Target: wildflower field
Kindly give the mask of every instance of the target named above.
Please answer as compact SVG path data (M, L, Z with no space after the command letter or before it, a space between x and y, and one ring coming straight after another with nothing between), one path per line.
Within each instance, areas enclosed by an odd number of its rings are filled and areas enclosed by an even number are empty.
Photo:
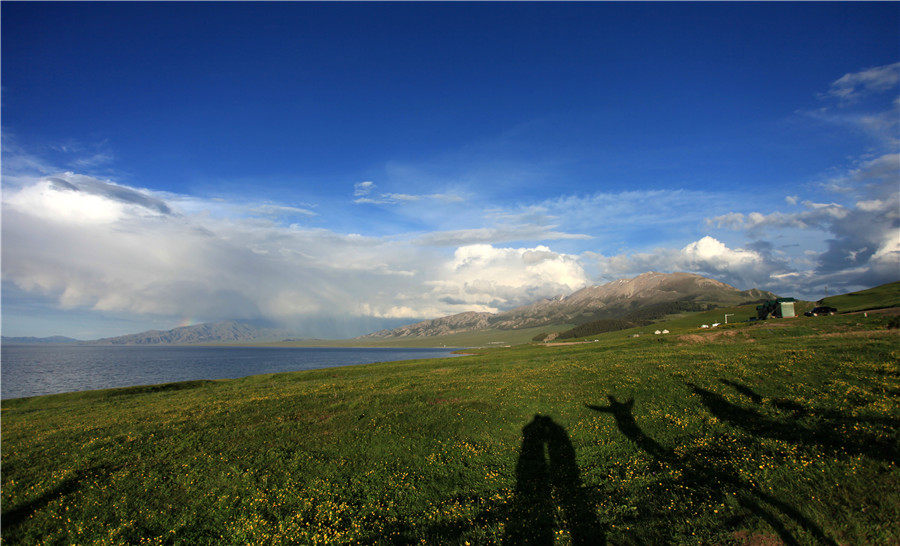
M891 311L737 324L717 332L631 337L627 331L596 336L598 342L561 346L523 345L449 359L377 364L219 381L204 381L9 400L2 403L2 539L8 543L427 543L431 544L580 543L897 544L900 540L900 377L898 329L889 329Z

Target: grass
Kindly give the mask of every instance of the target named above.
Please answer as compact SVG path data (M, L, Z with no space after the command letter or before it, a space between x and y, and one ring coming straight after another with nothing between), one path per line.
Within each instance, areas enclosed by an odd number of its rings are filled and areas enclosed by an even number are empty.
M581 338L567 339L563 341L590 341L597 339L606 343L616 339L629 338L636 334L640 336L653 335L656 330L668 329L671 336L682 334L709 333L700 327L704 324L708 326L718 323L717 331L736 329L756 326L767 328L766 324L772 325L777 323L785 324L777 320L755 324L748 323L748 319L757 317L756 304L749 305L724 307L701 312L687 313L670 316L663 320L647 325L611 332L589 335ZM796 302L795 307L799 315L816 305L811 302ZM813 324L804 320L800 323L807 325ZM729 315L726 323L725 314Z
M897 330L886 330L887 313L778 320L697 334L697 317L683 317L665 324L673 335L632 338L620 332L601 335L599 343L553 347L535 345L479 350L475 356L352 367L8 400L2 402L2 539L10 543L460 543L742 543L746 544L893 543L900 541L900 472L898 468L900 372Z
M859 311L900 306L900 281L898 281L869 289L842 295L823 298L822 305L833 307L837 308L840 312L846 312Z

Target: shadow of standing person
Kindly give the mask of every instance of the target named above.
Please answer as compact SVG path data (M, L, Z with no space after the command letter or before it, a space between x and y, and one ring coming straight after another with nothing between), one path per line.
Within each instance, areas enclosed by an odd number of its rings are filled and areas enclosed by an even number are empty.
M522 428L522 444L516 468L516 487L513 511L505 542L513 544L523 544L544 545L553 543L553 506L551 491L549 469L545 454L545 441L546 429L545 422L551 419L537 414L533 420Z
M517 481L512 516L505 539L505 543L514 544L545 545L554 543L556 505L562 509L560 526L567 528L573 544L596 544L605 542L604 536L596 519L593 506L583 489L573 447L565 429L546 416L536 415L522 430L522 446L516 468Z

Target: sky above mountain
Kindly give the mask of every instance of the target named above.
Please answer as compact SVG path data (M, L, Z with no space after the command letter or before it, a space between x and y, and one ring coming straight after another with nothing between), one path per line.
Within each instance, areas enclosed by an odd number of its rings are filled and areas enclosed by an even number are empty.
M754 287L811 300L900 278L900 8L897 3L577 3L361 3L4 3L2 22L2 327L4 335L62 335L91 338L221 319L264 319L316 336L347 336L463 311L496 311L645 271L700 273L743 289Z

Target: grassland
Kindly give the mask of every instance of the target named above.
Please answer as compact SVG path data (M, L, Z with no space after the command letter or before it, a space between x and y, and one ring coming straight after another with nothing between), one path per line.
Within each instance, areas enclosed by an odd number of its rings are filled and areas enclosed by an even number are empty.
M821 304L837 308L841 312L845 312L860 311L868 309L888 308L898 306L900 306L900 281L856 292L824 298Z
M900 539L900 470L897 465L900 422L900 346L896 329L887 329L888 313L768 321L700 332L697 322L720 322L712 317L682 317L661 325L673 332L669 336L602 334L596 343L552 347L536 345L478 351L478 355L449 359L377 364L303 372L8 400L2 403L2 536L9 543L499 543L723 543L772 544L897 543Z

